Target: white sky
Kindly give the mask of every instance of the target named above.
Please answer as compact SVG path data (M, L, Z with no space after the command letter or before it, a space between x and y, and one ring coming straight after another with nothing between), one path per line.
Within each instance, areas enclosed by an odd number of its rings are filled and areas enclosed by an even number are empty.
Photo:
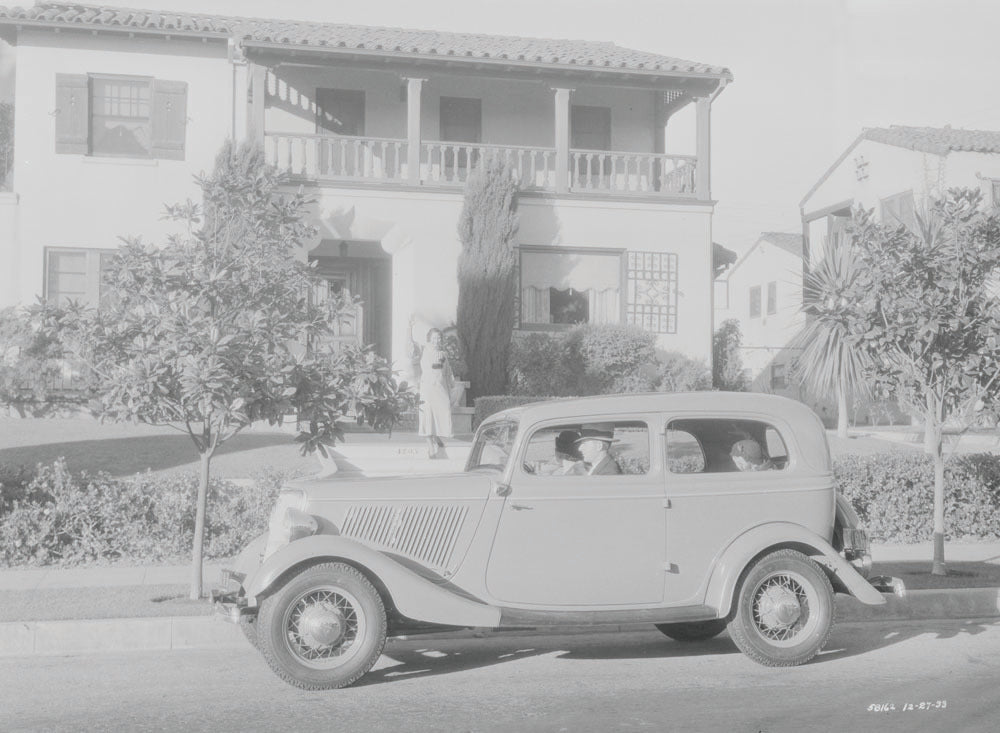
M762 230L800 231L798 201L865 126L921 125L1000 130L1000 41L1000 3L995 0L614 0L486 0L454 2L439 0L368 0L354 4L322 0L109 0L108 5L190 10L195 12L460 31L611 41L623 46L728 67L736 78L713 105L713 194L717 201L714 240L739 251L745 250Z

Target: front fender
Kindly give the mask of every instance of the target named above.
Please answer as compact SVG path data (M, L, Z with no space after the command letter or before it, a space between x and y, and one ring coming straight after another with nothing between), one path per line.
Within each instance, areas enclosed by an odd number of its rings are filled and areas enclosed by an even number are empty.
M290 542L267 558L257 571L246 579L244 586L249 605L257 605L259 597L272 589L283 574L297 565L332 560L342 560L354 565L379 581L387 590L396 609L405 616L417 621L454 626L483 627L494 628L499 625L500 613L498 609L458 595L420 576L382 553L348 538L336 535L315 535Z
M825 569L836 587L841 585L851 594L867 605L881 605L886 603L885 598L874 588L823 538L802 526L786 522L777 522L754 527L740 536L729 545L715 565L706 594L706 605L718 609L722 614L731 608L737 584L744 570L754 558L770 548L792 545L799 545L808 548L806 554Z

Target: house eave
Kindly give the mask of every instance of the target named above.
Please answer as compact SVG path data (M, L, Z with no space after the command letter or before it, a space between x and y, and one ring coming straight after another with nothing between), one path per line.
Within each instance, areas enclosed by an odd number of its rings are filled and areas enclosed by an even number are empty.
M238 42L245 50L256 49L261 51L289 53L300 55L335 56L353 58L366 58L397 62L405 62L449 66L468 66L474 68L484 67L517 69L535 73L548 72L560 72L573 76L606 76L610 78L624 78L635 77L649 80L662 79L700 79L717 81L721 84L733 81L732 73L715 73L649 69L625 67L611 67L557 63L542 63L525 60L419 53L334 46L314 46L248 39L243 39Z
M178 29L143 28L127 26L110 26L102 24L72 23L65 23L24 19L5 18L0 20L0 28L7 27L20 31L25 28L44 30L48 29L58 33L65 32L88 33L92 35L122 35L130 37L138 36L172 38L185 38L205 40L215 40L228 41L232 36L228 32L199 31Z

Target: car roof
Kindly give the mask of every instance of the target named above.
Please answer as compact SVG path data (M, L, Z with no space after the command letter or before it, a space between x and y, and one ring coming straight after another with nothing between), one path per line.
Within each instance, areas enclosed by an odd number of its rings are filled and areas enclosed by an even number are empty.
M703 391L670 393L637 393L554 399L513 407L490 416L489 421L506 418L511 418L530 423L551 419L583 417L598 414L604 415L629 414L671 411L686 412L713 412L762 413L782 418L791 423L814 422L818 419L812 410L801 402L777 395L743 392Z

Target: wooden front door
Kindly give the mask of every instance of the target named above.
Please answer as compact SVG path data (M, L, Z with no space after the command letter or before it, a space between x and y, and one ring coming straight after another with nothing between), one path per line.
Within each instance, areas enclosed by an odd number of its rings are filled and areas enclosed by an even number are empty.
M323 281L318 298L329 297L334 294L340 294L347 298L357 297L360 301L359 306L347 314L333 326L337 341L353 341L363 346L372 344L379 355L390 358L391 320L391 260L376 258L342 257L329 257L321 256L313 258L317 263L317 271Z

